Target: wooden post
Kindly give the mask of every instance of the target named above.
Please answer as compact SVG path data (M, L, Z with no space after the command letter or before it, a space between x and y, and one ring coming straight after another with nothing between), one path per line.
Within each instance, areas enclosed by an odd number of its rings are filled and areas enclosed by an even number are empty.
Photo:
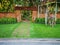
M57 18L57 16L56 18L57 14L57 2L56 2L55 13L55 22Z
M47 25L47 20L48 14L48 10L46 8L45 19L45 25Z
M48 19L48 3L47 6L45 16L45 25L47 25Z

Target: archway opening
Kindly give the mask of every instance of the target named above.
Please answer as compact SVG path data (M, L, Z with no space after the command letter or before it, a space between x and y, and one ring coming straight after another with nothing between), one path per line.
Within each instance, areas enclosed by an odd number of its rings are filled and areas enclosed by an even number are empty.
M18 16L17 19L17 20L20 19L20 21L25 20L26 20L34 22L37 16L37 7L24 7L16 6L15 9L16 11L17 9L16 13L17 11L16 15ZM19 13L18 14L18 12L19 12ZM20 17L19 18L19 16L20 16ZM19 22L19 21L18 20L18 22Z
M21 10L21 17L22 21L31 21L32 19L32 11L30 10Z

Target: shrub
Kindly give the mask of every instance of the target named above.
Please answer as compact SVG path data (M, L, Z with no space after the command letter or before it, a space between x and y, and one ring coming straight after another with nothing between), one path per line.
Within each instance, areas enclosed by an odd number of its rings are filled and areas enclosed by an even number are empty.
M0 18L0 24L10 24L18 22L17 21L17 19L15 18Z
M60 24L60 19L57 19L56 23L59 24Z
M7 22L7 19L5 18L0 18L0 23L3 24Z
M4 24L5 23L6 24L8 19L6 18L2 18L2 23Z
M35 23L39 23L44 24L45 22L45 18L36 18Z
M13 18L13 22L16 23L17 21L17 19L15 18Z
M0 19L0 25L2 23L2 19Z

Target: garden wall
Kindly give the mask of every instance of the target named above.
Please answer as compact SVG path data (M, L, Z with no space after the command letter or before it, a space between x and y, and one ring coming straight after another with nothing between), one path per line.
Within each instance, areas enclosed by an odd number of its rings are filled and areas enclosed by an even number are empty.
M57 16L57 18L60 18L60 13L58 13Z
M15 10L15 12L0 12L0 18L6 17L11 18L17 18L17 22L20 22L21 20L21 14L20 10ZM32 21L34 21L36 19L37 15L37 11L33 10L35 11L32 11Z
M20 22L21 20L20 10L16 10L15 12L0 12L0 18L6 17L11 18L17 18L17 22Z
M4 13L0 13L0 18L5 17L11 17L16 18L16 14L11 12L2 12Z
M0 12L0 18L4 17L8 17L11 18L9 17L16 18L17 18L17 22L20 22L21 20L21 13L19 9L16 9L15 12ZM37 10L35 7L36 10L32 10L31 8L32 12L32 21L34 21L38 15ZM40 14L40 18L45 18L45 14ZM60 18L60 13L58 13L57 16L57 18ZM25 9L24 8L24 10L25 10ZM27 9L26 8L26 10L27 10ZM29 8L29 10L30 10L30 9Z
M39 18L40 17L41 18L45 18L45 14L40 14ZM60 13L57 13L57 16L55 17L60 18Z
M16 6L15 8L15 12L0 12L0 18L4 17L8 17L11 18L9 17L16 18L17 18L17 22L20 22L21 20L21 12L19 11L24 10L31 10L32 12L32 21L34 21L36 19L37 15L37 8L35 7L22 7Z

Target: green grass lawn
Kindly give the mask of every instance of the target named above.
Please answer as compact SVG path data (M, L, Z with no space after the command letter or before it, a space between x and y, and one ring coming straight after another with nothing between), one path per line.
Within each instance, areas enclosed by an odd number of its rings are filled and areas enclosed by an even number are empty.
M12 33L14 30L19 24L20 23L15 23L17 24L0 24L0 38L10 38Z
M32 23L32 29L30 30L31 34L30 33L32 39L33 38L60 38L60 24L58 24L54 27L47 26L43 24L40 24Z
M28 24L28 23L16 23L16 24L0 24L0 38L13 38L12 34L15 31L16 28L18 28L19 25L20 27L19 30L17 30L16 34L18 34L20 39L20 34L22 35L27 36L29 34L31 35L29 36L30 38L60 38L60 24L57 24L56 26L53 27L47 26L45 24L30 23ZM23 29L25 29L25 25L27 29L26 29L27 31L25 33L22 33L22 34L20 32L24 32L24 30ZM27 29L30 29L29 31ZM17 39L18 37L16 37ZM26 34L26 35L23 35ZM21 28L23 28L21 29ZM28 28L29 27L29 28ZM30 31L30 32L29 32ZM23 38L23 37L22 38Z

